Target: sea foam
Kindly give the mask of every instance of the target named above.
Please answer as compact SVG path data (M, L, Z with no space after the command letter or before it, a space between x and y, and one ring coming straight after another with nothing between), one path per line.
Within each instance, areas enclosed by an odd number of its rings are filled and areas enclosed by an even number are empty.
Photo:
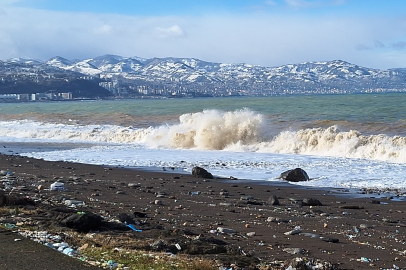
M364 135L355 130L343 131L337 126L332 126L328 128L312 128L296 130L286 130L272 136L272 125L266 121L265 116L248 109L232 111L206 110L201 112L184 114L179 117L179 122L175 124L164 124L159 126L146 128L125 127L114 125L100 125L56 124L24 120L0 122L0 136L3 140L22 141L39 141L44 142L51 141L113 144L139 144L154 149L164 148L169 149L225 150L227 151L296 154L358 158L405 163L406 159L406 137L399 136L377 135Z

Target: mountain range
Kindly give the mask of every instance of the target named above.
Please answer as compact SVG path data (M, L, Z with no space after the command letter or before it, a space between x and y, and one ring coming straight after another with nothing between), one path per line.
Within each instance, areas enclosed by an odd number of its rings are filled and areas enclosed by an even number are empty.
M385 92L390 91L404 91L406 87L406 69L401 68L382 70L364 67L339 60L320 62L309 62L285 65L277 67L267 67L242 63L238 64L231 64L208 62L193 58L156 58L146 59L138 57L124 57L116 55L105 55L85 60L70 60L57 56L46 61L16 58L0 61L0 82L6 83L12 76L39 84L44 81L57 80L74 81L86 80L96 85L90 96L94 95L103 97L111 95L120 95L132 97L139 95L227 96L232 95L250 95L259 96L289 94L331 93ZM4 93L6 88L0 83L0 93ZM47 90L43 85L35 89ZM12 91L14 87L9 87L6 91ZM80 96L80 92L74 95Z

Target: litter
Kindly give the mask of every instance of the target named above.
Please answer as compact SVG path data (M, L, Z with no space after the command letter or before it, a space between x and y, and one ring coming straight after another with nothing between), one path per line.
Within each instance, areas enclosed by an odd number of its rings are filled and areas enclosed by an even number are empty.
M142 230L136 229L134 225L133 224L129 224L126 226L137 232L142 232Z

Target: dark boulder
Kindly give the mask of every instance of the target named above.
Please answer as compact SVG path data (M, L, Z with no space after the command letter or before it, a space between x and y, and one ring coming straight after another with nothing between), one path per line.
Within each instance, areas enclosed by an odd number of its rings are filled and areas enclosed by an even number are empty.
M280 205L279 198L278 200L277 196L273 195L268 199L268 203L271 205Z
M214 178L213 175L206 170L200 167L197 166L192 169L192 174L194 177L201 178L212 179Z
M135 224L135 222L133 218L128 214L124 213L119 213L118 216L118 220L119 218L120 222L128 224Z
M98 215L91 213L87 213L81 214L77 213L73 213L62 220L61 223L62 225L75 230L75 231L82 232L88 232L92 230L97 230L100 226L102 222L102 218Z
M3 194L5 193L1 191L0 194L0 207L7 206L18 206L35 205L35 203L32 199L24 197L19 196L9 195Z
M322 204L318 199L312 198L306 198L302 200L302 205L305 206L322 206Z
M280 178L285 180L287 181L296 182L305 181L309 181L310 179L308 175L304 170L300 168L295 168L297 169L290 170L283 172L280 176Z

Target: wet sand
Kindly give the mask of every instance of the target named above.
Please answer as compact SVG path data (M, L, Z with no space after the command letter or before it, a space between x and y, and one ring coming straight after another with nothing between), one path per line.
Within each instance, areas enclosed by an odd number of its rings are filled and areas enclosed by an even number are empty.
M16 183L3 194L28 198L36 202L36 206L24 206L44 209L36 218L20 213L20 218L35 220L37 229L42 230L61 225L52 213L57 208L63 207L68 199L82 201L86 204L72 209L101 216L106 221L118 220L126 213L141 232L130 230L93 230L103 235L117 236L122 234L130 239L149 243L145 249L212 258L218 265L235 269L285 269L298 257L324 269L406 269L406 232L405 201L399 201L387 194L360 194L355 190L304 188L287 183L222 179L201 179L185 174L108 167L62 162L50 162L11 155L0 155L0 170L12 173ZM65 191L50 191L49 186L56 181L64 182ZM13 223L13 217L3 213L2 219ZM153 246L159 238L161 244ZM47 210L49 221L45 220ZM276 197L280 204L274 203Z

